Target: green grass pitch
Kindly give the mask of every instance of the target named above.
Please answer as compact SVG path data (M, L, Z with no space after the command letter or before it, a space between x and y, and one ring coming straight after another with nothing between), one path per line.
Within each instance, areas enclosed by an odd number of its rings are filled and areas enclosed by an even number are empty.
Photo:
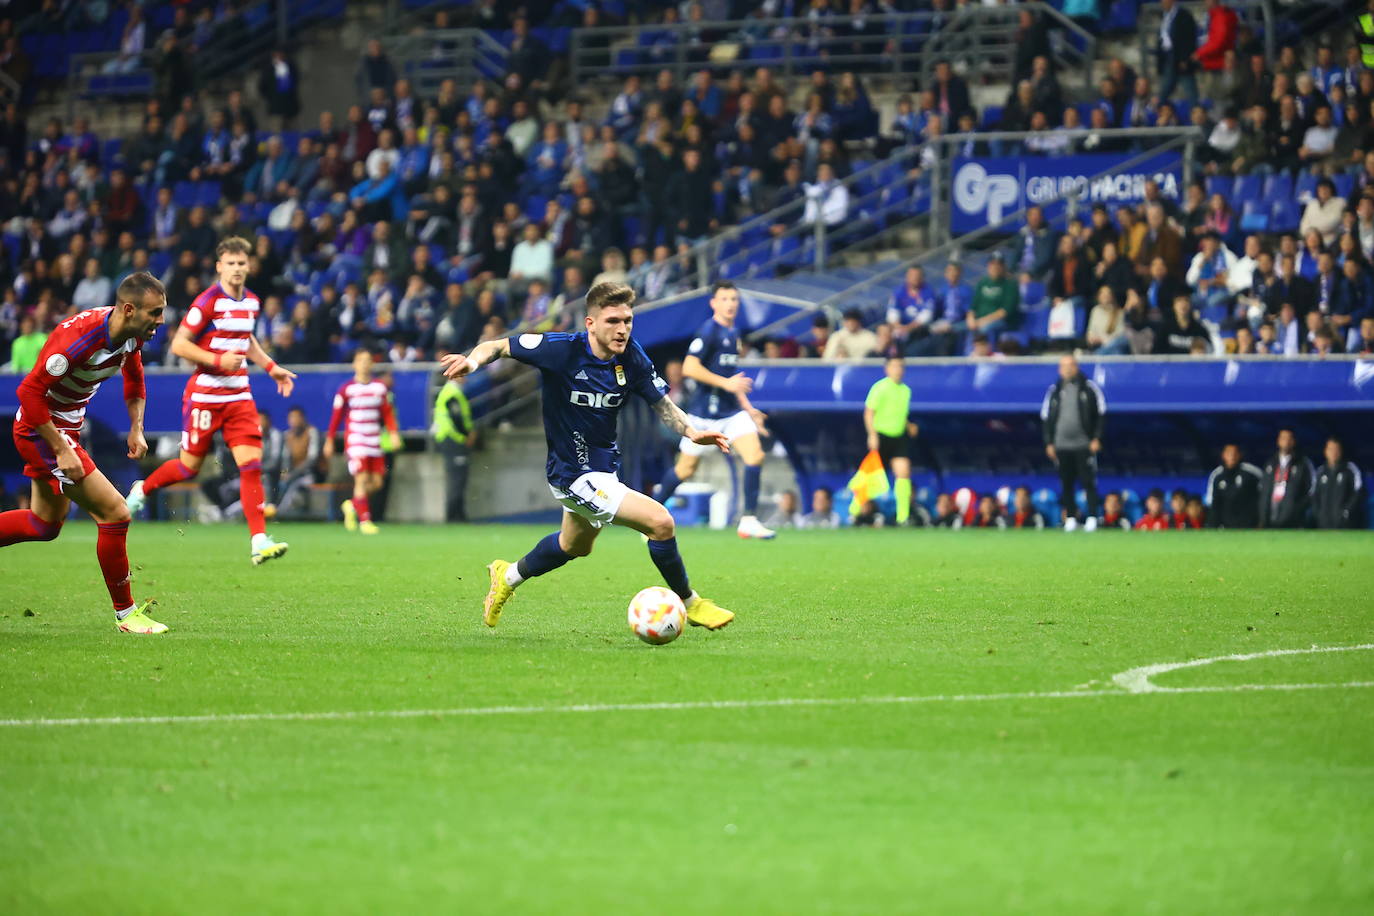
M72 523L59 541L0 552L0 912L275 913L1346 913L1374 911L1374 688L1341 685L1374 681L1374 650L1276 656L1202 665L1155 676L1158 686L1226 688L1207 692L1127 694L1111 676L1138 666L1273 650L1374 643L1374 541L1369 534L1253 533L788 532L768 544L693 529L679 534L694 585L740 615L724 632L691 631L666 648L639 644L624 622L629 595L659 580L637 535L609 530L590 557L520 588L495 632L479 624L489 559L518 557L545 528L388 526L374 539L319 526L276 526L293 547L285 560L254 570L242 528L136 524L130 535L139 596L158 596L166 638L117 635L95 565L93 525ZM39 725L14 719L198 716L199 721ZM224 718L235 714L305 714L290 718ZM681 708L627 709L624 705L694 703ZM1243 690L1289 683L1326 689Z

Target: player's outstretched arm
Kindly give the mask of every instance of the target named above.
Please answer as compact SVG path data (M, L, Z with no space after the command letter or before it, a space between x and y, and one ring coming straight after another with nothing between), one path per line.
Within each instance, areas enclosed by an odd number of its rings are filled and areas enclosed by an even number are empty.
M724 453L730 453L729 440L723 433L698 430L691 426L685 413L666 395L653 405L653 409L665 426L676 433L699 445L715 445Z
M285 368L278 365L261 347L255 335L251 335L249 339L248 357L254 362L263 368L276 383L279 393L283 396L289 396L293 390L296 374Z
M688 354L683 361L683 373L686 378L721 389L736 395L746 395L752 388L753 381L742 372L728 377L710 371L696 355Z
M510 356L510 347L508 339L503 338L478 344L468 355L458 354L448 354L440 358L444 376L449 379L455 379L466 375L500 358Z

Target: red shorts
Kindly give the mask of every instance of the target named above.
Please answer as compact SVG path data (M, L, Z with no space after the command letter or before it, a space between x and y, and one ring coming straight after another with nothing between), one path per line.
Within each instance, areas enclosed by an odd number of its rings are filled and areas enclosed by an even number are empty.
M181 450L203 458L211 451L214 432L221 431L226 445L232 448L241 445L262 448L261 428L255 403L251 398L219 404L207 404L186 400L183 404L183 427Z
M54 495L63 496L62 487L74 483L58 469L55 453L45 440L36 434L24 435L16 428L14 432L14 440L19 453L25 462L24 475L49 486ZM97 470L96 465L81 445L78 433L62 433L72 446L82 463L84 474L88 475Z
M348 456L348 467L350 475L356 476L365 473L384 475L386 471L385 460L384 456L365 455L367 456Z

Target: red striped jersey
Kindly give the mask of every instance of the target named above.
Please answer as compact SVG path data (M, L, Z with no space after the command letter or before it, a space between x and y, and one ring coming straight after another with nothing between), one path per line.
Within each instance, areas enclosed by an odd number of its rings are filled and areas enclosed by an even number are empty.
M230 372L200 366L189 380L185 391L184 400L201 404L217 404L252 399L249 383L246 357L261 306L259 297L245 288L241 299L232 299L217 282L196 298L182 323L192 335L192 342L204 349L217 354L237 353L245 356L245 363L237 370Z
M380 439L383 424L396 436L398 432L388 386L380 380L374 379L367 382L349 381L342 385L335 396L327 437L332 440L342 422L345 429L345 454L349 457L377 457L383 455Z
M124 394L126 401L146 398L140 339L134 337L115 347L109 336L112 307L85 310L60 324L47 339L35 365L17 389L21 406L16 418L16 431L22 435L33 435L33 429L50 419L60 432L78 433L83 423L87 405L101 383L122 370L124 378Z

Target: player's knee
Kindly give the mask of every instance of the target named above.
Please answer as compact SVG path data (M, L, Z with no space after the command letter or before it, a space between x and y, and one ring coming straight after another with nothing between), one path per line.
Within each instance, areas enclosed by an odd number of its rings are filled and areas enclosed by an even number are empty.
M594 541L581 541L575 540L566 545L562 545L565 553L574 558L581 558L590 555L593 549Z
M647 533L651 540L667 540L675 537L675 523L673 517L665 511L650 523L650 529Z
M102 516L100 522L106 524L122 524L129 523L133 518L126 502L121 499L116 505L102 512Z

